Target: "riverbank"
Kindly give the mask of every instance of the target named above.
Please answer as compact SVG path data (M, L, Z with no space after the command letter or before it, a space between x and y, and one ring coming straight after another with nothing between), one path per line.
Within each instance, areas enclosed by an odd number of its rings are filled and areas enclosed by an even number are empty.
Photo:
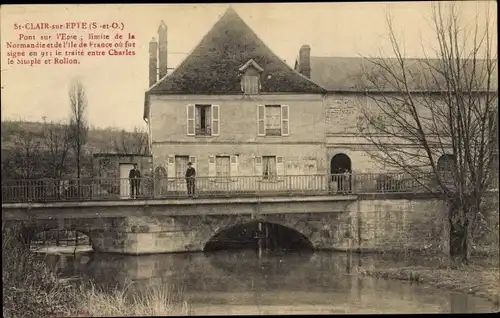
M36 254L51 250L55 255L73 254L76 247L65 247L34 249L32 250L19 240L21 229L17 228L7 228L2 222L2 255L4 260L2 278L4 287L3 292L3 317L15 318L20 317L74 317L93 316L97 317L108 316L135 316L170 315L176 310L181 313L186 313L186 306L178 309L173 305L171 296L165 288L151 288L144 293L130 299L125 296L126 288L116 287L114 291L109 292L96 288L92 282L86 283L70 278L63 278L55 266L50 266ZM78 252L83 250L87 247L77 247Z
M378 278L402 280L430 285L436 287L474 295L489 300L499 307L500 303L500 270L497 263L496 265L462 265L455 268L440 268L421 266L408 266L404 267L360 269L359 274Z
M139 316L156 316L187 315L189 311L186 301L180 305L174 305L168 288L162 287L154 287L131 298L126 296L127 288L119 289L118 288L110 292L106 292L98 289L92 282L89 286L79 286L77 296L79 300L76 306L73 316L88 317L116 317Z

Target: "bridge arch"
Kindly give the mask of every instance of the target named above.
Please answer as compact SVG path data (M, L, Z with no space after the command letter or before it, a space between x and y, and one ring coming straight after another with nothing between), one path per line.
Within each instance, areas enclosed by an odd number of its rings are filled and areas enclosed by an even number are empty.
M74 228L62 228L52 227L50 228L32 228L32 233L30 237L30 245L35 242L39 242L46 243L47 241L51 242L55 241L57 243L63 241L69 242L77 239L80 241L83 235L88 238L89 246L93 243L89 231L83 229L72 227ZM66 233L75 231L75 237L70 238L64 236L71 233ZM52 230L57 230L58 228L59 232Z
M229 249L237 249L258 248L259 240L259 236L261 239L261 243L264 247L272 249L299 250L311 250L315 247L306 234L292 226L271 220L261 219L254 219L226 225L217 229L203 244L202 251L211 251Z
M37 236L44 232L48 232L52 230L57 229L69 231L75 231L88 237L91 245L92 243L92 238L90 229L85 227L77 226L76 225L60 227L57 222L57 220L39 220L35 222L28 222L30 223L11 221L9 226L19 236L17 239L24 244L28 246L31 245L32 241L37 238Z

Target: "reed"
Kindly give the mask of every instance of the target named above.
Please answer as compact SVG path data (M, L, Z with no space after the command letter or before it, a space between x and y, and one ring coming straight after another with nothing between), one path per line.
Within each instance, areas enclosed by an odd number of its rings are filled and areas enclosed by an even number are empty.
M72 281L61 277L55 268L50 267L44 260L38 257L24 244L19 239L22 227L6 227L4 222L2 228L3 280L3 316L8 318L43 317L68 317L141 316L188 315L189 309L186 302L174 302L169 286L158 286L152 287L142 292L133 293L130 298L128 291L132 284L128 284L124 287L116 287L111 291L106 291L96 286L94 282L85 283Z
M104 316L110 317L137 316L154 316L177 315L189 315L189 307L185 301L179 304L172 301L173 298L168 287L164 286L155 286L128 296L128 290L131 284L123 288L118 287L110 292L105 292L93 283L85 287L80 287L79 298L80 300L77 307L77 312L79 316L101 317Z

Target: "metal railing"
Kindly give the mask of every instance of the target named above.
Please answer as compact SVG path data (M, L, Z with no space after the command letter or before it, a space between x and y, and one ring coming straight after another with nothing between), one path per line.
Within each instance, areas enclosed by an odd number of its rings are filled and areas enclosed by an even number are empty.
M416 178L403 174L388 173L380 174L367 173L363 174L315 175L296 175L276 176L266 178L260 176L216 177L196 177L194 183L194 197L245 197L286 195L295 196L328 195L339 194L402 193L420 193L429 192L429 188L437 188L437 180L430 175L423 175ZM114 179L86 178L66 180L43 179L35 180L2 180L2 203L23 202L90 201L94 200L145 199L188 198L188 193L186 178L160 178L144 177L133 182L128 179Z

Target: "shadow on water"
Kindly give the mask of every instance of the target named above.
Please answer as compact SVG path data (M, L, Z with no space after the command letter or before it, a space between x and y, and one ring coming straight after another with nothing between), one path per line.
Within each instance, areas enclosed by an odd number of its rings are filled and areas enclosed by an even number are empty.
M278 224L255 221L237 225L227 229L223 230L215 235L205 244L204 251L209 252L221 250L264 249L274 251L312 251L313 247L310 241L302 234L290 228Z

